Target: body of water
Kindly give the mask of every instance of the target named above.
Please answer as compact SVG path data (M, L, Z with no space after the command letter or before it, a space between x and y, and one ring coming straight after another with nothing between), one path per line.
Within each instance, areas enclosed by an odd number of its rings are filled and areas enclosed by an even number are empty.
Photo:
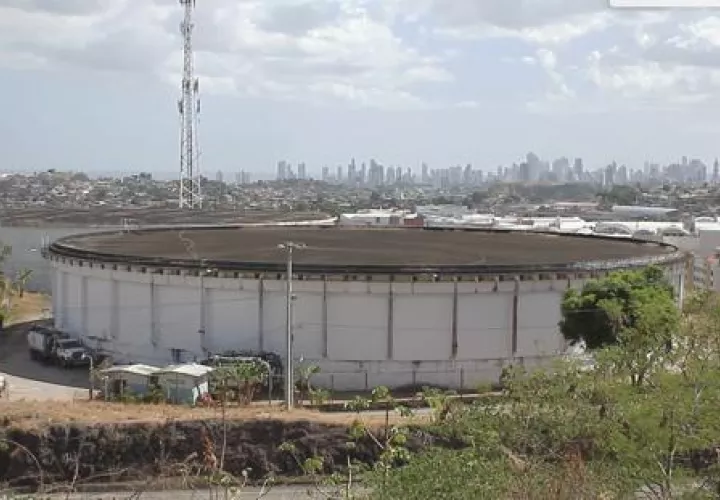
M50 293L51 289L50 275L48 262L42 256L41 249L44 241L51 242L61 237L74 234L96 232L114 229L110 227L98 228L37 228L15 227L0 227L0 243L12 246L12 254L7 259L4 266L4 272L9 276L13 276L20 270L30 268L33 272L28 285L28 290Z

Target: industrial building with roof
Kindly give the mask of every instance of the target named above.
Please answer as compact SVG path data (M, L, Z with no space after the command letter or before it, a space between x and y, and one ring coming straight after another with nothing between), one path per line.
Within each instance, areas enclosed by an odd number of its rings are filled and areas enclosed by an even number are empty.
M481 383L497 381L503 367L512 362L536 367L566 350L558 328L562 296L569 287L581 287L587 280L615 270L656 264L664 267L681 296L687 256L674 247L652 242L576 235L472 229L303 227L229 227L152 229L98 233L66 237L54 242L45 252L53 271L52 303L56 326L127 362L152 364L185 362L232 350L285 354L286 298L286 255L277 245L290 241L306 246L294 254L293 332L295 357L318 364L321 370L314 383L338 390L364 390L383 384L391 387L431 385L469 390Z

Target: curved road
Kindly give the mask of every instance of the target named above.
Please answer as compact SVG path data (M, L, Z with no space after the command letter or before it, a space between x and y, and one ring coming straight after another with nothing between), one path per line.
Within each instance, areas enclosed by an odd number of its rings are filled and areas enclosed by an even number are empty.
M253 500L257 499L270 500L326 499L332 495L321 495L311 486L275 486L262 496L260 488L247 488L241 492L226 497L222 491L214 492L207 490L174 490L145 492L140 495L129 492L85 493L70 494L60 493L43 497L48 499L89 500L121 500L130 499L137 500L144 498L155 500L201 500L217 498L231 498L241 500Z
M54 400L70 400L88 397L89 375L87 369L66 370L50 365L46 365L30 359L26 341L26 333L29 327L20 325L8 328L0 338L0 375L4 376L8 385L7 397L10 401L29 400L33 401Z

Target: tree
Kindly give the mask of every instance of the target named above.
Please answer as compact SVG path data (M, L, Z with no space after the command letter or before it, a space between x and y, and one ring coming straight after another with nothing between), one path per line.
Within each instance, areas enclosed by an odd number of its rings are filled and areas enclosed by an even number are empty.
M616 498L633 490L636 485L618 473L619 464L610 455L597 455L592 462L587 460L593 441L605 435L606 421L599 410L595 385L595 374L582 372L576 365L561 363L549 370L530 373L514 367L508 375L505 390L495 398L477 403L467 408L459 417L435 427L434 432L467 444L459 450L437 448L411 458L407 466L388 475L381 488L380 478L373 478L377 491L376 498L400 498L411 500L438 498L455 500L488 499L532 499L545 500Z
M637 335L649 335L660 338L666 343L670 341L679 321L679 313L675 305L672 288L664 278L662 270L653 266L642 270L616 272L604 278L587 282L580 291L571 289L566 292L561 307L563 317L560 323L560 329L566 340L573 344L584 342L588 349L596 349L629 341L637 341Z
M15 288L20 298L23 298L26 288L27 284L30 279L32 275L32 270L28 269L23 269L17 272L14 282Z
M8 245L2 244L0 241L0 329L3 329L5 323L9 317L12 310L12 299L17 290L13 282L8 278L3 269L5 260L12 254L12 247Z
M267 369L263 364L256 361L241 361L234 363L218 366L211 372L210 381L212 391L218 394L220 400L223 404L233 399L243 406L248 405L252 402L257 392L268 377Z
M720 400L720 295L706 292L689 296L676 324L662 304L652 304L648 297L667 287L652 273L644 278L652 283L633 295L633 322L619 332L618 343L597 349L595 367L590 371L571 361L559 361L556 365L531 372L516 367L506 372L504 392L494 398L475 403L431 428L433 433L465 444L454 449L433 448L411 457L408 465L370 478L374 498L416 500L428 498L464 499L557 499L640 498L666 500L677 498L720 498L720 419L716 418ZM665 349L665 333L653 335L654 330L673 333L673 350ZM636 282L639 276L625 276L625 281ZM664 323L674 323L670 329Z
M588 500L602 498L647 498L667 500L674 498L716 498L718 457L715 448L720 439L720 422L716 417L716 409L720 403L720 362L709 363L684 348L672 352L668 369L649 373L647 384L636 385L616 374L611 364L602 364L596 370L586 371L570 362L562 362L550 369L531 372L515 369L508 375L505 391L491 401L485 401L466 408L460 417L435 427L432 432L465 442L461 449L432 448L409 459L408 465L370 478L374 498L415 500L438 498L455 500L488 499Z

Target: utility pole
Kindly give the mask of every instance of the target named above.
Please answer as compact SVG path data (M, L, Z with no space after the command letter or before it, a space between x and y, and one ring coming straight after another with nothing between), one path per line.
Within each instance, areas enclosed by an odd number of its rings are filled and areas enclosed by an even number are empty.
M293 346L294 342L293 333L293 303L294 299L292 286L293 278L293 253L295 249L300 250L306 248L305 244L288 241L278 245L278 248L286 252L286 355L285 378L285 399L287 411L291 411L294 406L294 381Z

